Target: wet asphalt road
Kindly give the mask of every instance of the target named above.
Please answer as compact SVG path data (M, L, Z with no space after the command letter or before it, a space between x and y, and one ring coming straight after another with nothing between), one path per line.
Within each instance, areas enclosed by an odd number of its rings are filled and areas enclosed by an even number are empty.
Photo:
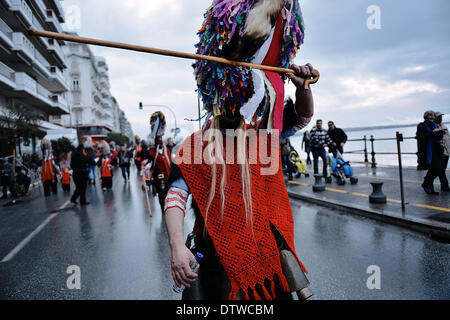
M36 188L30 196L14 206L4 206L5 202L0 202L0 261L52 215L57 215L19 251L10 261L0 263L0 299L179 299L180 295L173 292L169 258L170 254L165 226L157 200L152 201L153 218L149 216L136 174L132 170L132 182L125 185L118 171L115 176L113 190L104 193L98 186L89 186L88 194L91 204L84 208L68 206L62 210L54 212L66 203L70 196L60 190L57 196L45 199ZM450 245L434 241L414 232L310 205L292 201L295 223L295 239L297 252L309 271L311 287L315 294L314 299L450 299ZM68 290L66 283L68 277L67 268L72 265L80 266L81 273L81 290ZM369 290L365 284L369 276L366 272L370 265L379 266L381 271L381 290ZM186 217L185 234L193 227L193 215L188 213Z

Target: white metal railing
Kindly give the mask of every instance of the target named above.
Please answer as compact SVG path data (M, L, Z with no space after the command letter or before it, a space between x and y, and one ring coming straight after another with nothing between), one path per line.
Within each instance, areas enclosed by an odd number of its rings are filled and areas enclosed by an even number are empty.
M0 74L10 80L14 82L15 80L14 74L14 70L10 68L6 65L4 63L0 62Z
M28 5L25 0L11 0L12 8L13 11L19 11L23 13L25 17L29 20L30 23L32 23L33 19L33 12L31 8Z

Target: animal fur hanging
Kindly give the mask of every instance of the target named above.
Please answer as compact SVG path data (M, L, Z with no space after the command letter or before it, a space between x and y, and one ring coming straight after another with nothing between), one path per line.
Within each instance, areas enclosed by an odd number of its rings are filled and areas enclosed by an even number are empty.
M200 40L196 46L198 54L216 56L241 61L251 62L255 54L269 37L279 16L283 16L283 26L282 47L278 66L285 68L289 67L303 41L304 35L304 25L298 0L214 0L212 6L206 11L204 23L198 33ZM205 109L213 115L237 116L241 107L255 94L252 72L250 68L233 66L207 61L199 61L194 64L194 73L197 79L198 91L202 99Z

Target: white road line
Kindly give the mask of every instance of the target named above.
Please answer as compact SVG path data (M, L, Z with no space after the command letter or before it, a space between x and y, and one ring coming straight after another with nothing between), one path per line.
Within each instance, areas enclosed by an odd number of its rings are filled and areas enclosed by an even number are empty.
M52 220L60 214L60 212L57 213L53 214L52 214L42 223L31 233L14 248L8 255L3 258L0 262L1 263L7 262L13 259L15 255L21 251L45 226ZM69 200L57 210L61 210L65 208L69 203L70 205L70 200Z

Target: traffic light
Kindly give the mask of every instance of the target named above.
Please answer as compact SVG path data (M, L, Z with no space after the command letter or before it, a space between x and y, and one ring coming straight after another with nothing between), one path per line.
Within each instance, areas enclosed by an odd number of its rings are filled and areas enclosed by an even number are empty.
M142 110L143 110L143 104L141 101L139 104L139 109Z

